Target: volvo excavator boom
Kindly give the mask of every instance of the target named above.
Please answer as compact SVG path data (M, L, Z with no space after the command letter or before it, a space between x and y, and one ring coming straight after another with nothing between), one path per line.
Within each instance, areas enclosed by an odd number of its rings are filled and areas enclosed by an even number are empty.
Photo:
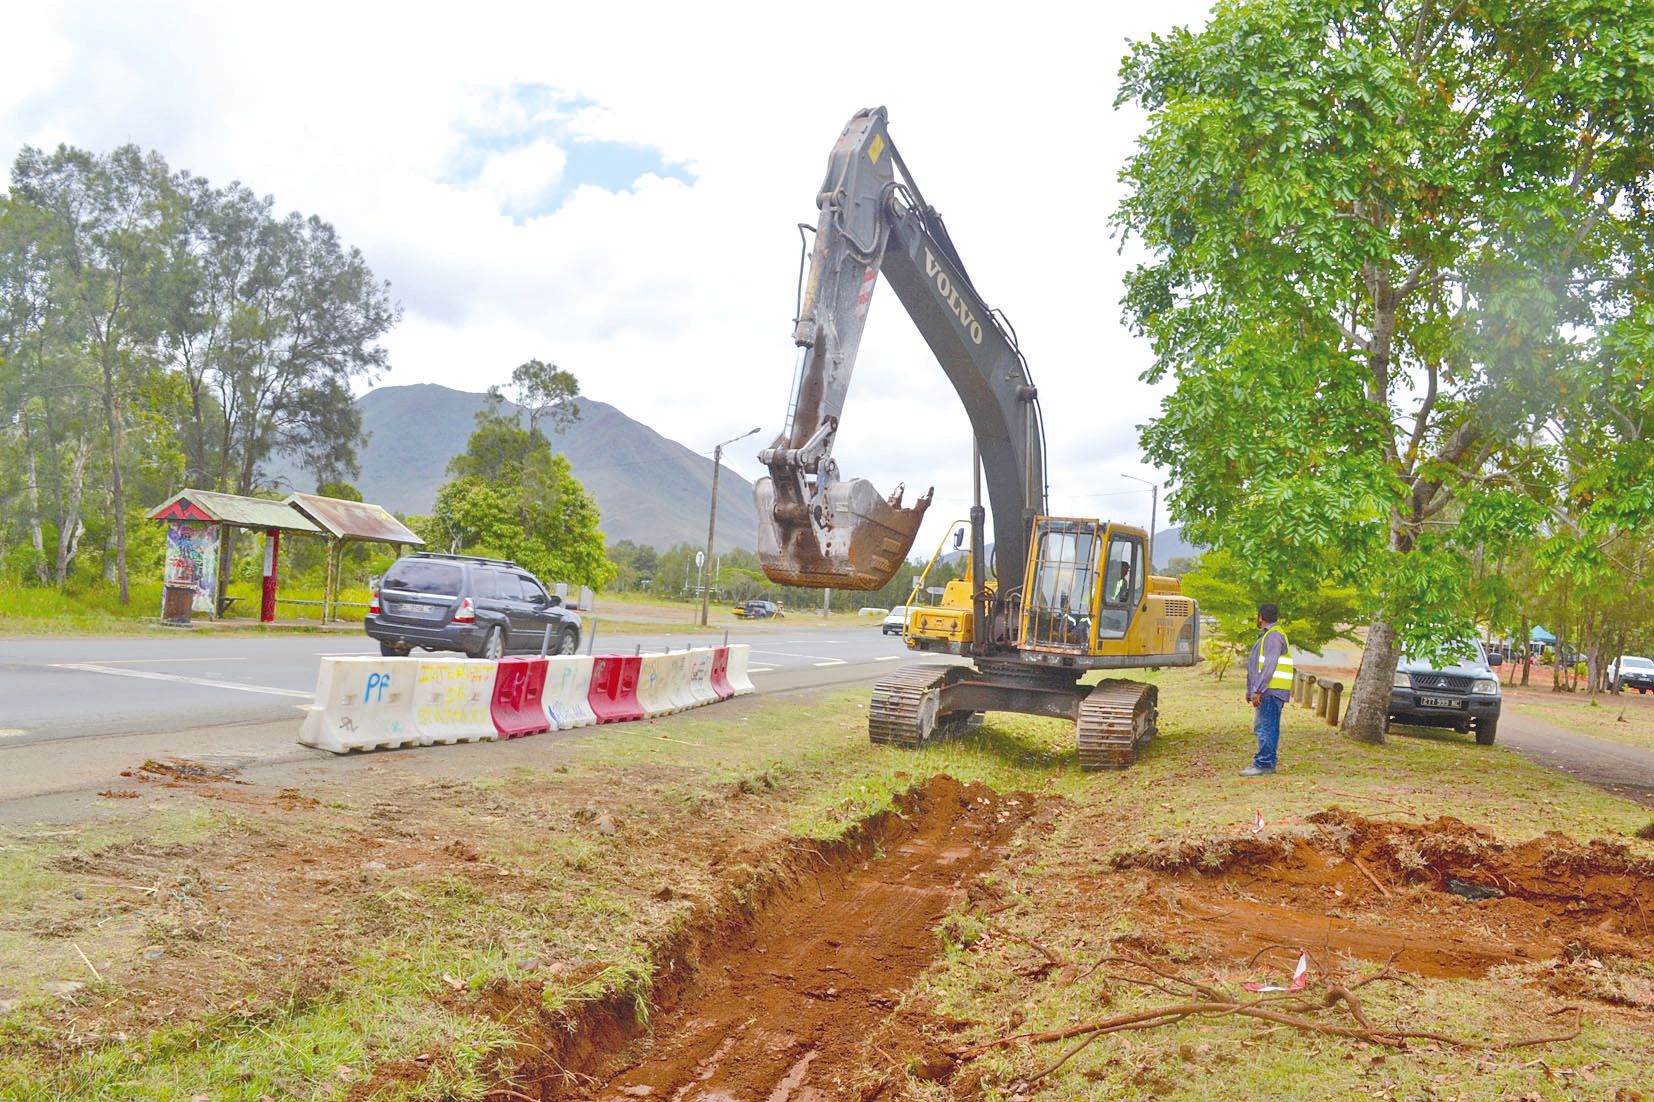
M938 214L924 200L888 134L886 110L882 106L857 112L836 141L817 200L820 216L795 328L798 359L786 426L759 457L771 473L756 485L760 556L767 576L781 584L870 590L884 587L910 550L932 493L904 508L902 486L886 499L865 479L840 479L832 451L872 296L881 275L886 279L941 365L964 405L974 434L994 520L994 552L1000 594L1021 588L1032 518L1045 512L1045 461L1037 392L1011 331L975 290ZM983 515L978 501L971 524L979 599L982 592Z
M1070 719L1075 725L1077 755L1084 768L1123 767L1155 731L1156 691L1152 685L1118 678L1084 679L1088 671L1194 664L1198 659L1198 609L1173 579L1149 577L1146 533L1140 528L1093 519L1046 516L1046 457L1036 389L1009 325L982 301L935 210L925 202L889 136L884 108L859 111L837 139L817 201L820 216L795 331L798 361L786 426L760 457L770 473L756 484L760 556L767 576L786 585L881 589L907 557L931 494L905 507L901 487L886 499L865 479L840 479L832 451L872 297L880 278L886 279L952 383L967 414L974 438L976 498L970 510L971 577L949 583L938 604L911 604L902 635L909 650L970 658L971 665L923 663L899 669L876 682L868 713L873 742L911 747L968 730L987 711L1006 711ZM990 581L980 486L985 480L993 521L994 555Z

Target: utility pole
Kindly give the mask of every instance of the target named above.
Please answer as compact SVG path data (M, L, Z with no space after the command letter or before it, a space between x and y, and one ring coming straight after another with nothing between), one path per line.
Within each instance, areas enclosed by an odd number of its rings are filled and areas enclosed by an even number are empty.
M714 466L712 479L708 537L703 563L711 563L713 560L719 474L721 467L721 454L724 447L761 431L760 426L716 445L714 452ZM703 626L707 626L710 589L710 578L706 578L702 587L699 623Z
M1150 486L1152 494L1151 499L1151 523L1148 532L1148 545L1147 549L1148 565L1147 573L1152 575L1154 567L1152 549L1157 519L1158 483L1127 474L1122 473L1122 477Z

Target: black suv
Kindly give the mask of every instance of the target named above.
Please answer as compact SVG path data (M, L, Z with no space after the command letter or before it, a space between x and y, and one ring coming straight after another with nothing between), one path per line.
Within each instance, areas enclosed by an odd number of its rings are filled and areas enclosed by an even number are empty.
M1478 745L1492 745L1495 741L1502 700L1500 681L1493 668L1501 663L1498 657L1490 659L1477 643L1474 655L1457 664L1428 663L1402 657L1395 676L1388 711L1390 717L1400 723L1427 726L1450 727L1462 733L1474 731Z
M397 560L385 574L363 623L368 636L379 640L383 655L406 656L414 646L435 650L461 651L473 657L496 659L507 653L539 653L550 628L548 654L573 654L579 647L581 623L577 614L561 607L562 599L552 594L529 572L510 561L423 552Z

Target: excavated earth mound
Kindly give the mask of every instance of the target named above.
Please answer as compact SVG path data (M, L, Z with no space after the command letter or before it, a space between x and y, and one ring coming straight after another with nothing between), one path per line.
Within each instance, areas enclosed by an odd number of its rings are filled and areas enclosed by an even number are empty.
M864 1085L848 1081L863 1070L870 1033L889 1027L903 993L940 952L935 926L978 876L996 863L1013 833L1031 814L1035 800L937 776L905 794L895 811L872 817L836 843L796 847L782 868L754 883L731 886L732 899L691 919L678 943L659 955L644 1038L632 1007L593 1008L571 1022L548 1059L526 1061L512 1077L514 1090L532 1098L577 1098L621 1102L643 1098L693 1102L806 1102L859 1096ZM904 1059L925 1046L915 1023L901 1039Z
M1249 958L1273 946L1304 949L1330 968L1340 955L1381 962L1421 975L1443 977L1481 976L1496 965L1581 957L1654 958L1654 868L1626 846L1598 840L1585 846L1554 832L1514 845L1448 816L1422 824L1374 820L1332 809L1299 823L1252 834L1150 845L1118 857L1116 868L1151 870L1141 919L1164 940L1200 947L1215 957Z

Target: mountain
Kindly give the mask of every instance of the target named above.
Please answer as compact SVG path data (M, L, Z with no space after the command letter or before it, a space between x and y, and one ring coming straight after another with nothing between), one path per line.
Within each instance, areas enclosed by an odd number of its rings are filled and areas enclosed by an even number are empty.
M664 549L681 542L705 546L713 462L604 403L580 397L580 419L561 434L551 434L551 446L569 459L574 476L594 495L602 514L602 529L611 544L623 539ZM355 484L366 500L403 514L428 513L452 457L463 452L474 426L474 415L486 405L486 396L431 384L379 387L357 399L368 441L359 454L361 473ZM726 467L719 476L717 549L756 548L757 526L751 483ZM308 474L294 470L277 470L277 483L309 488Z
M1174 558L1193 558L1201 554L1205 548L1193 545L1185 541L1181 527L1173 527L1154 533L1153 554L1157 570L1166 568Z

